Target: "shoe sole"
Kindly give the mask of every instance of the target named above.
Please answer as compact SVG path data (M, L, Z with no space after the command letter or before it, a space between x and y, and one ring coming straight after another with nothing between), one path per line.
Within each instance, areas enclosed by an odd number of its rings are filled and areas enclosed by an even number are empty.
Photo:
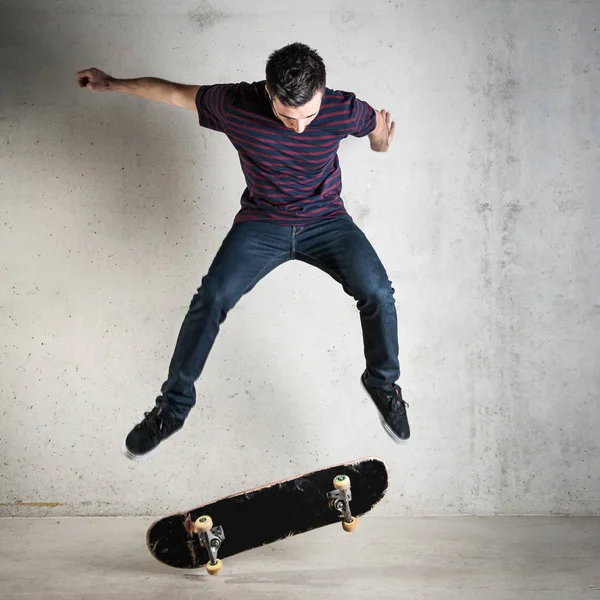
M390 438L394 441L399 444L406 444L409 440L401 438L396 434L385 420L370 395L361 378L360 382L361 386L367 395L367 399L371 402L377 412L380 421L384 429Z
M157 452L158 446L152 450L144 454L140 455L133 454L127 447L126 442L126 437L123 441L121 450L123 454L129 459L135 461L145 460L150 458Z

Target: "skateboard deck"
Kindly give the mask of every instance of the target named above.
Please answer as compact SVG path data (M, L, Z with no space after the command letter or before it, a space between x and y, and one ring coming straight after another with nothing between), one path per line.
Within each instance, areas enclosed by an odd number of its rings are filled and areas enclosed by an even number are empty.
M385 464L377 458L363 458L353 462L339 464L238 493L186 511L166 516L152 523L147 532L147 545L150 552L157 560L169 566L184 569L192 569L204 566L210 574L217 574L222 568L221 560L245 551L328 525L340 523L345 531L351 531L357 526L357 518L371 510L385 495L388 485L388 473Z

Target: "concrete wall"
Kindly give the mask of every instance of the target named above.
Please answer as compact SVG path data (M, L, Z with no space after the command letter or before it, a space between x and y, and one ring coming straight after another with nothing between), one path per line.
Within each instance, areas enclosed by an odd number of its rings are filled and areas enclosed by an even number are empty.
M392 485L378 514L485 513L600 513L599 416L600 286L599 278L600 3L593 1L304 1L181 1L4 0L0 20L0 433L0 515L159 515L313 468L376 454L389 464ZM397 446L387 438L357 382L363 366L359 320L353 301L327 276L299 262L287 263L269 276L229 314L198 387L199 401L184 430L147 463L130 463L120 453L121 439L151 406L165 375L179 326L193 294L237 211L243 181L235 152L224 136L198 128L195 114L118 94L92 94L76 87L75 71L94 65L118 77L157 76L192 84L261 79L268 52L296 39L318 48L328 65L330 87L351 90L377 107L391 110L398 134L389 154L372 153L366 140L347 139L341 150L346 206L377 248L397 291L404 389L414 434L408 445ZM59 503L54 508L26 503Z

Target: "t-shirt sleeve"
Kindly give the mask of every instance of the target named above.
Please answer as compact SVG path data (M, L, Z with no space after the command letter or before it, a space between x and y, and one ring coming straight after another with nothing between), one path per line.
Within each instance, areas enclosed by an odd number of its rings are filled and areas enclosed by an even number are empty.
M376 115L375 111L368 103L353 96L350 103L351 113L351 125L349 134L358 137L364 137L373 131L376 126Z
M223 132L226 130L227 122L227 115L231 106L236 89L236 84L214 84L200 86L196 96L196 108L198 113L199 123L202 126L216 131Z

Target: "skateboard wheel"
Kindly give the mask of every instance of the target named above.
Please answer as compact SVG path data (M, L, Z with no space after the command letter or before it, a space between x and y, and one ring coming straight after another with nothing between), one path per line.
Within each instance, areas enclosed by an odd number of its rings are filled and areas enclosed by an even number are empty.
M337 490L341 490L346 489L350 487L350 480L348 476L346 475L338 475L334 478L333 482L334 488Z
M206 564L206 569L209 575L217 575L221 572L223 565L221 560L219 559L218 558L214 564L210 563L210 562Z
M201 515L203 516L198 517L194 523L194 531L197 533L204 533L209 531L213 528L213 523L211 517L206 515Z
M352 521L349 523L345 521L342 521L342 526L344 530L345 531L350 533L354 531L356 528L358 524L358 520L356 517L352 517Z

